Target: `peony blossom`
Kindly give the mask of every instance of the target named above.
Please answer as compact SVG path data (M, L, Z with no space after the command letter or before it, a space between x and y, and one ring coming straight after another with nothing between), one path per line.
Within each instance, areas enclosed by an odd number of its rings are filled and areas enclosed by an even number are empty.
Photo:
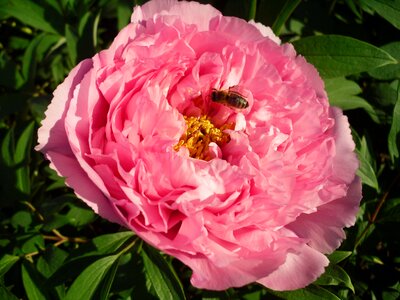
M191 283L198 288L221 290L256 282L276 290L290 290L305 287L322 274L329 261L325 255L334 251L345 237L343 228L353 225L361 197L361 182L355 174L358 164L347 119L340 109L329 106L324 84L315 68L298 55L291 44L282 44L269 28L257 23L223 15L210 5L174 0L154 0L134 9L130 23L117 36L109 48L79 63L55 92L39 131L39 144L36 149L44 153L50 164L82 200L102 217L127 227L151 245L177 258L192 269Z

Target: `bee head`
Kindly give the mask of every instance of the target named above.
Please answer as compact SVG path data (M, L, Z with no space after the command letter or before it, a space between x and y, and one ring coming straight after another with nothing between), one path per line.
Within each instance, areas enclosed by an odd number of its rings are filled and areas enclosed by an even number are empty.
M218 90L213 88L211 92L211 100L214 102L218 101Z

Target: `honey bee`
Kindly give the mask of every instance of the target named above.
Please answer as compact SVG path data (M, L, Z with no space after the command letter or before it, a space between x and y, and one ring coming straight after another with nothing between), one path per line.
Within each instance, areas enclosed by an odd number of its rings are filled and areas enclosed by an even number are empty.
M238 92L233 90L231 86L228 90L218 90L213 88L211 94L211 100L214 102L222 104L231 107L239 109L243 109L248 108L249 104L245 97Z

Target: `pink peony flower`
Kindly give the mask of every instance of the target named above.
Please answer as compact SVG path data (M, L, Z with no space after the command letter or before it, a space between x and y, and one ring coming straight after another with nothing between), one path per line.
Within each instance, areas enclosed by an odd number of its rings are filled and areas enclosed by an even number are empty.
M282 45L271 29L255 22L224 16L210 5L172 0L154 0L134 9L130 24L119 33L110 47L76 66L56 90L39 132L39 144L36 149L42 151L58 173L66 178L66 183L96 212L107 219L127 227L153 246L179 259L194 271L190 282L198 288L220 290L256 282L276 290L290 290L304 287L321 275L328 264L325 254L337 248L345 236L343 228L353 225L361 196L361 183L355 173L358 165L347 119L338 108L330 108L323 82L315 69L288 44Z

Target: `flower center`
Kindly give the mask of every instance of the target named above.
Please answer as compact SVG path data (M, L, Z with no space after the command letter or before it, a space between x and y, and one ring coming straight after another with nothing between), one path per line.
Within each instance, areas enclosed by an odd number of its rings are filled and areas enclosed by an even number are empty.
M200 117L196 117L192 116L191 117L183 116L186 122L187 128L186 132L182 135L178 143L174 146L173 150L177 151L183 146L189 149L190 157L207 161L211 159L209 148L209 144L212 142L216 143L219 147L229 142L230 138L229 134L223 131L226 129L233 129L235 125L231 123L225 124L218 128L207 118L208 117L204 115Z

